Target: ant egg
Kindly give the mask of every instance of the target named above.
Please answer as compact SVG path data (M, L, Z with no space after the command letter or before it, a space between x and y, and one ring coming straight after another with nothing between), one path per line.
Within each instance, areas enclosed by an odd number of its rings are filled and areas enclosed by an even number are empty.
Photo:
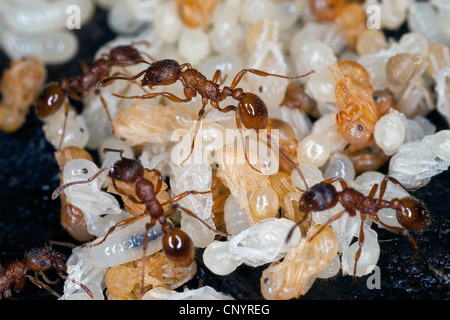
M311 134L299 142L297 150L297 157L300 164L312 164L318 167L322 166L326 162L330 155L331 151L331 147L328 140L326 136L319 134Z
M368 29L363 31L357 39L356 44L356 51L360 56L362 55L375 53L388 48L388 46L386 38L384 34L381 30L377 29Z
M428 53L428 42L426 38L422 35L417 33L411 32L407 33L405 33L400 39L398 44L403 51L412 54L419 54L426 57Z
M239 4L234 1L229 1L225 2L219 2L212 15L211 29L208 33L213 51L220 54L240 54L243 50L244 31L242 26L238 20L238 14L235 10L235 6Z
M375 125L374 138L378 146L383 150L385 154L389 156L394 154L399 148L403 144L405 137L405 123L406 119L404 115L396 110L392 110L389 114L385 115L379 119Z
M308 186L306 186L303 180L300 176L297 170L294 169L291 174L291 179L294 187L296 187L302 190L305 190L314 185L324 180L321 172L316 165L308 164L300 164L299 167L303 174L305 178L306 182Z
M247 24L251 25L265 18L269 13L270 8L271 10L270 4L270 0L244 0L241 5L241 9L240 20Z
M409 13L407 21L408 26L410 31L422 34L430 43L437 42L441 42L441 36L438 29L437 24L436 13L430 3L424 2L413 1L412 5L409 8Z
M176 10L178 14L186 26L190 28L205 28L208 26L209 18L209 14L215 10L217 0L194 1L186 0L175 0Z
M175 2L172 1L168 2L163 2L158 6L154 23L154 27L155 31L158 36L164 43L169 44L176 42L181 32L183 27L183 23L176 11L176 6Z
M249 206L252 218L254 222L258 222L265 219L274 217L277 215L279 207L279 201L277 193L272 188L268 187L262 187L254 190L249 197Z
M311 75L308 80L305 87L306 93L311 95L319 104L321 100L322 101L332 103L336 103L335 89L336 85L336 81L329 70L326 68L318 71Z
M347 0L308 0L309 7L314 16L317 21L324 22L330 22L334 21L341 11Z
M380 253L380 246L379 246L377 233L365 224L364 227L364 241L361 249L361 253L356 263L356 276L359 277L363 276L372 272L376 265L378 261ZM359 248L359 244L357 240L346 250L345 250L342 256L342 270L344 275L346 274L353 275L355 264L355 257L356 253Z
M297 71L299 74L303 74L312 70L313 70L317 73L326 68L330 65L337 62L337 58L334 53L332 49L326 44L322 41L312 41L314 42L307 43L302 46L297 57L294 57L296 62Z
M52 3L48 1L38 1L40 2L29 1L25 4L12 4L5 8L7 14L2 15L6 26L18 34L37 35L49 34L56 30L62 29L69 25L68 15L74 12L70 11L72 5L76 6L79 13L78 17L80 25L83 24L92 17L95 7L91 0L83 0L71 1L63 0L56 3Z
M188 290L190 289L185 288L183 292L179 292L172 290L167 289L163 287L157 287L148 291L142 298L142 300L234 300L234 298L227 294L216 291L215 289L209 286L204 286L197 289Z
M21 58L27 56L34 56L47 64L59 64L67 61L73 58L78 50L79 44L77 38L72 32L63 29L55 33L42 35L28 36L17 35L7 30L4 31L1 38L1 45L2 47L10 58Z
M218 275L227 275L234 271L242 263L236 255L230 252L228 242L215 240L207 246L203 253L203 260L207 268L213 272Z
M321 169L323 172L323 179L336 178L341 178L346 181L350 181L354 180L355 176L355 169L353 164L349 157L341 153L337 152L333 152L328 160L325 164Z
M251 226L248 209L247 207L242 208L233 196L234 195L229 195L225 203L224 208L224 220L227 232L231 234L235 235Z
M339 257L338 253L330 263L328 267L321 270L317 273L317 278L320 279L327 279L333 277L338 274L341 269L340 255Z
M436 81L435 90L437 94L437 101L436 108L438 111L447 121L450 125L450 66L448 66L443 68L437 73L436 77Z
M450 130L442 130L433 135L432 145L432 149L433 151L438 157L447 162L450 162Z
M207 247L214 239L217 234L202 224L201 222L194 218L185 214L182 214L181 221L181 228L191 239L195 247L202 248ZM209 225L213 228L215 228L214 222L212 220L209 216L208 219L203 219Z
M427 58L428 65L426 71L428 74L434 78L436 78L439 71L447 66L450 66L450 48L444 44L436 42L437 43L431 43L429 46Z
M46 139L57 149L69 146L74 146L84 149L87 143L89 138L89 132L83 117L81 115L77 115L74 109L70 108L66 119L65 120L64 108L60 108L59 110L44 120L43 129ZM66 126L63 139L61 144L61 136L63 133L63 125L66 120Z
M207 34L203 30L199 29L195 29L185 28L181 33L178 40L178 52L182 58L194 65L198 65L203 59L207 57L210 52L210 41Z

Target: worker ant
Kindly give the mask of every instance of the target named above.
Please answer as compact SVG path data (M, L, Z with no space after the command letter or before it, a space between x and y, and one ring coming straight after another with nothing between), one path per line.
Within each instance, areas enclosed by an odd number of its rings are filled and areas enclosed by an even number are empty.
M38 273L42 276L45 282L51 283L44 274L44 271L55 269L58 276L65 280L71 281L81 287L92 299L94 298L92 293L86 286L79 282L64 275L63 272L66 272L65 257L64 255L56 251L49 246L45 246L40 248L34 248L25 253L24 257L21 261L17 261L10 264L4 269L0 267L0 300L3 296L8 299L12 299L12 294L11 289L18 293L22 291L26 283L27 279L40 288L44 288L58 298L62 297L38 278ZM69 244L51 241L50 244L55 244L69 246ZM35 275L33 276L28 274L29 271L34 271Z
M360 257L362 248L364 241L364 234L363 227L366 217L368 217L390 231L396 233L402 234L408 238L414 250L418 251L419 247L408 231L422 231L426 226L429 213L425 205L413 197L395 198L389 201L382 200L389 181L400 186L406 190L414 190L421 186L413 188L406 188L399 181L392 177L385 176L379 186L375 183L367 196L352 188L348 187L347 183L341 178L331 178L318 183L311 187L304 191L299 202L299 209L304 215L290 231L286 239L288 242L296 227L302 224L312 212L318 212L330 209L340 203L345 209L329 218L309 240L310 241L327 226L341 217L344 213L348 213L352 217L356 216L358 210L361 217L361 222L359 234L359 247L355 256L355 263L353 275L353 282L355 282L357 262ZM397 219L402 227L390 226L379 220L378 212L384 208L390 208L395 210ZM342 185L342 191L337 191L332 184L337 181ZM380 186L380 191L378 199L374 198L377 191ZM434 268L430 266L435 272Z
M144 75L141 81L142 87L148 86L150 89L156 86L165 86L173 84L179 80L184 88L185 99L180 98L169 92L159 92L133 96L125 96L117 94L112 95L124 99L151 99L158 96L163 96L174 102L189 102L198 94L201 96L202 106L198 114L198 118L189 156L182 163L182 164L189 158L193 151L196 135L199 128L199 123L205 112L206 106L209 100L212 107L223 113L234 111L236 119L236 124L241 133L242 141L244 146L244 140L242 132L242 124L248 129L253 129L257 131L267 128L268 122L268 109L264 101L257 95L237 87L243 76L248 72L264 77L271 76L287 79L299 79L307 76L315 71L312 71L300 76L284 76L250 68L242 69L235 77L230 86L220 87L224 80L221 76L221 71L219 68L214 74L212 80L208 80L204 75L194 68L188 62L180 65L177 61L170 59L165 59L147 63L151 66L131 77L113 76L104 79L98 83L98 87L101 87L112 81L119 80L124 80L133 81ZM238 102L237 106L231 105L221 108L218 104L228 97L231 97ZM260 171L252 166L249 161L246 152L244 152L246 160L254 170Z
M142 213L118 222L110 228L104 237L100 242L90 245L97 246L104 242L109 235L118 227L128 224L136 220L146 216L150 216L150 222L146 224L143 243L143 259L145 259L148 242L148 232L158 221L164 234L162 240L162 247L165 254L175 265L183 267L189 266L192 262L194 258L194 246L192 240L185 232L180 229L176 229L168 218L174 215L178 209L195 218L211 230L222 236L230 236L229 234L216 230L210 226L190 210L174 203L189 195L211 193L211 191L186 191L162 203L160 203L156 197L162 186L163 178L159 171L155 169L150 170L157 174L158 180L156 186L149 180L144 177L145 167L138 161L133 159L122 157L124 150L105 148L103 152L120 152L120 160L116 161L112 166L107 166L101 169L95 174L87 180L71 182L61 186L54 191L51 199L54 199L66 188L75 184L87 183L94 180L104 171L112 169L108 174L112 181L114 188L121 194L126 196L132 201L136 203L144 203L145 209ZM119 187L117 185L116 181L135 184L135 193L138 199L128 194ZM173 204L169 212L165 212L164 205ZM145 263L143 263L143 272L144 272ZM142 282L144 279L144 273L143 273Z
M98 82L104 78L109 77L112 66L126 66L146 62L139 51L131 45L115 46L107 53L102 54L89 68L86 64L82 64L82 75L70 78L65 78L56 83L52 83L46 86L41 92L36 101L36 110L38 117L45 118L53 114L57 111L64 105L65 119L63 126L60 148L64 137L66 122L69 110L69 97L75 100L80 101L86 97L92 89L99 98L106 112L111 125L112 131L114 134L114 128L112 124L112 120L105 101L100 91L96 86Z

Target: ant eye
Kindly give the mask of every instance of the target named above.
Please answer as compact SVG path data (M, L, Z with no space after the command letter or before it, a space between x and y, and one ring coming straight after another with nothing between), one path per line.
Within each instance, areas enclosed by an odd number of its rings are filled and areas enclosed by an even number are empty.
M362 131L363 129L362 125L358 125L358 127L357 127L359 131Z
M46 264L47 263L43 260L42 259L39 263L41 266L45 266Z
M159 76L156 78L156 82L158 82L158 83L162 81L163 80L161 76Z
M269 278L267 277L265 278L264 279L264 283L267 284L269 283Z
M81 171L83 174L87 174L88 172L89 171L85 168L81 169Z
M121 178L120 174L117 174L113 177L117 180L120 180L120 176Z

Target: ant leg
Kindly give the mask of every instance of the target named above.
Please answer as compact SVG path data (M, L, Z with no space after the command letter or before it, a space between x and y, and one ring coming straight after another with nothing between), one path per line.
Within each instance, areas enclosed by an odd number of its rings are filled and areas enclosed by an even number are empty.
M219 86L223 84L226 80L227 79L227 75L226 75L223 77L221 77L221 70L219 69L217 69L214 74L212 80L214 83L219 84Z
M146 250L147 252L147 250L149 239L148 233L150 229L155 225L151 223L146 223L145 228L145 230L143 242L143 253L142 262L141 281L141 295L145 294L144 293L145 275Z
M155 195L159 193L162 187L163 178L160 171L156 169L146 169L150 172L151 172L155 173L158 177L158 181L156 186L154 190Z
M118 222L110 228L102 240L97 243L93 244L90 245L90 247L98 246L99 245L106 241L107 237L118 227L128 224L135 221L144 216L148 215L149 214L145 211L140 214L136 215Z
M353 284L357 283L356 282L356 275L357 263L360 257L362 249L362 247L364 243L364 231L363 229L364 223L366 216L365 214L361 214L361 220L359 237L358 242L359 247L355 254L355 264L353 274Z
M156 93L151 93L143 95L133 96L124 96L117 94L113 93L112 95L113 95L119 98L126 99L150 99L154 98L158 96L163 96L174 102L181 103L183 102L186 103L192 100L190 98L182 99L169 92L158 92Z
M171 209L172 209L170 214L166 216L167 218L171 216L177 210L175 209L179 209L181 210L190 216L196 219L212 231L221 236L226 237L232 236L231 234L225 233L221 231L215 229L206 223L205 221L200 218L194 213L188 209L179 205L180 204L174 204Z
M312 235L310 239L307 241L310 241L316 236L326 227L333 222L339 219L339 218L347 211L343 210L338 213L334 215L325 222L319 229L316 233Z
M245 142L242 128L242 124L239 115L239 114L236 110L235 114L236 124L238 129L240 133L244 155L246 161L252 169L260 173L261 173L261 171L255 168L250 162L247 155L247 151L245 146Z
M322 183L326 183L331 184L337 181L340 183L343 189L347 189L348 187L348 186L344 179L340 178L328 178L330 179L323 180Z
M37 278L30 275L26 275L27 278L35 285L41 289L45 289L46 290L58 298L62 297L61 296L60 294L55 291L46 284Z
M162 206L179 201L185 197L189 195L201 194L205 194L212 193L212 191L197 191L193 190L191 191L186 191L170 199L161 204Z
M380 188L380 193L378 202L380 202L384 194L387 187L387 182L389 181L393 183L401 186L404 190L409 191L413 191L421 187L422 185L422 183L417 186L412 188L408 188L406 187L396 179L392 177L386 176L382 180Z
M203 101L203 105L198 114L198 118L195 125L195 129L190 151L189 155L181 162L181 165L185 165L184 164L190 157L192 155L195 144L196 137L201 123L201 119L204 115L207 101Z
M263 77L272 76L287 79L299 79L307 76L315 72L314 70L307 73L303 75L297 76L287 76L276 74L266 72L261 70L247 68L242 70L235 76L235 77L230 87L231 89L235 89L235 88L240 81L244 75L245 73L249 72Z
M144 70L135 75L130 77L116 76L106 77L108 78L103 79L97 83L97 87L102 87L106 85L108 83L112 81L119 80L126 80L130 81L138 79L141 76L146 73L147 69Z
M62 131L61 137L58 149L61 151L64 138L66 128L67 124L67 120L69 111L69 101L67 97L67 95L64 100L64 119Z
M304 216L298 221L296 223L290 230L285 240L285 243L288 243L295 229L301 225L302 223L306 221L309 216L311 212L311 211L307 210L309 211L304 212ZM303 210L299 210L302 211L303 213Z
M115 135L115 131L111 115L109 112L106 101L105 100L99 89L96 89L95 92L95 94L99 97L100 101L106 112L111 126L112 133L113 137Z

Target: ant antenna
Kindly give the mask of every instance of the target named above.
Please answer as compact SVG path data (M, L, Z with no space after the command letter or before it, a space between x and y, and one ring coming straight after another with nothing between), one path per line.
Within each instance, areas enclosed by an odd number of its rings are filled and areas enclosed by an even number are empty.
M106 166L98 171L98 172L88 179L86 180L70 182L66 184L62 185L56 189L55 190L52 195L52 200L56 199L63 190L73 185L80 184L88 183L92 181L105 171L113 168L113 166Z
M124 151L123 149L117 149L109 148L105 148L101 151L105 154L108 152L116 152L120 153L120 158L123 159L123 155Z
M277 149L281 155L291 163L299 174L305 185L306 189L308 189L309 188L305 178L301 170L298 166L284 151L282 147L281 147L274 141L273 140L270 134L268 133L267 135L268 141L270 144L274 144Z

